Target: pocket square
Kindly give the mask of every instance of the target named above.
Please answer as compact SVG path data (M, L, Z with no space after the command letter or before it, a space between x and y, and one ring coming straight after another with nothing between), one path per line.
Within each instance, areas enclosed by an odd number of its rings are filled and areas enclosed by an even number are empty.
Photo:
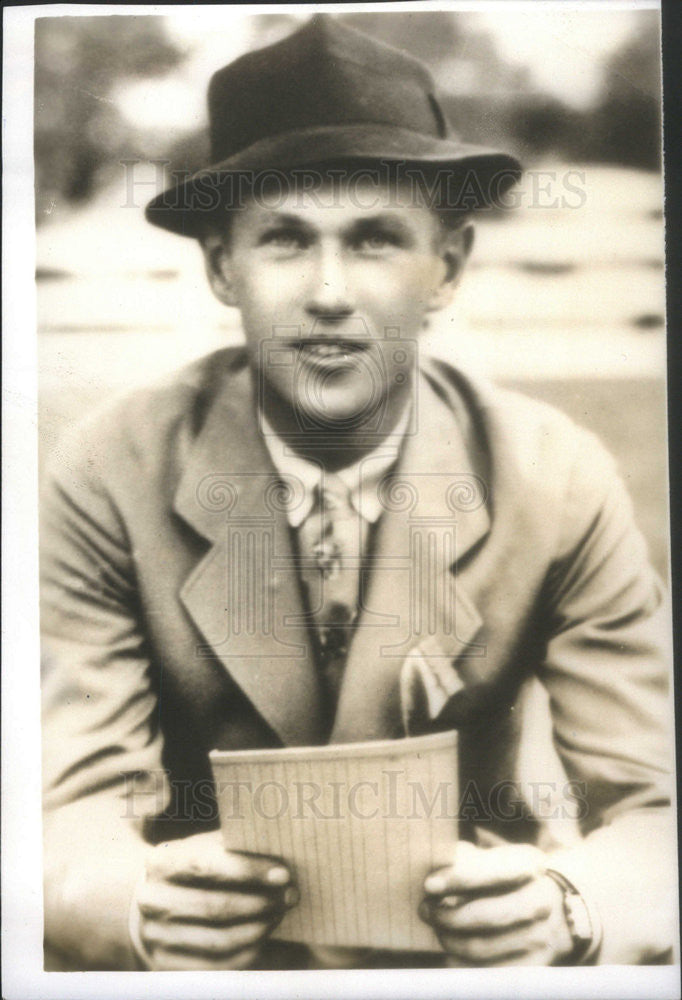
M400 698L402 721L406 735L410 736L423 734L433 730L433 724L454 695L465 687L451 660L442 654L435 655L425 649L424 645L416 647L408 653L402 666L400 676Z

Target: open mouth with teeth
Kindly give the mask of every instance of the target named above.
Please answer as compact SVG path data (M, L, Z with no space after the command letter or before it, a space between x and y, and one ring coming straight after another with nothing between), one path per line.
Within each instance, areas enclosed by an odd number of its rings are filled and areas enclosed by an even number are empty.
M310 340L303 342L297 342L298 362L328 370L355 367L356 359L370 347L368 341L348 340Z

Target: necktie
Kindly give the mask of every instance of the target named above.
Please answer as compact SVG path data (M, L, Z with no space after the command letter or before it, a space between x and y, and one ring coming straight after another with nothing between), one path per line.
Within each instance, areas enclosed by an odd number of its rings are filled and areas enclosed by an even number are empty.
M325 475L322 487L316 488L314 505L308 517L301 527L299 536L302 556L302 576L306 587L309 605L319 643L318 657L323 685L330 704L335 705L337 698L353 627L358 612L362 545L364 528L363 520L350 504L347 487L335 476Z

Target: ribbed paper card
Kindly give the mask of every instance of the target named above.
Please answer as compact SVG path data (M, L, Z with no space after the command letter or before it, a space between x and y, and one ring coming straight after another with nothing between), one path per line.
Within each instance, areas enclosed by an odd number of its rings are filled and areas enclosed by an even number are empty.
M292 866L301 894L300 902L288 913L276 931L277 938L321 945L417 950L441 950L435 935L417 914L427 872L453 862L457 833L457 735L455 731L399 740L316 747L228 752L212 751L211 758L225 844L228 848L282 857Z

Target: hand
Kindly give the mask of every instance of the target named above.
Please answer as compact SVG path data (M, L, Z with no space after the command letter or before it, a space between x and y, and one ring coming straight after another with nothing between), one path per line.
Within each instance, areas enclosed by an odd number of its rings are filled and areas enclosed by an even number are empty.
M562 890L552 878L545 874L545 855L530 845L506 845L483 849L465 841L458 843L455 865L431 873L424 882L426 897L420 908L420 916L433 927L453 966L550 965L568 956L573 949L573 940L565 918Z
M246 968L254 962L265 940L282 918L287 908L297 902L298 894L286 865L278 859L259 855L231 852L224 848L220 833L216 831L158 845L150 850L144 879L138 887L136 901L140 916L139 929L140 939L155 970L231 969Z

